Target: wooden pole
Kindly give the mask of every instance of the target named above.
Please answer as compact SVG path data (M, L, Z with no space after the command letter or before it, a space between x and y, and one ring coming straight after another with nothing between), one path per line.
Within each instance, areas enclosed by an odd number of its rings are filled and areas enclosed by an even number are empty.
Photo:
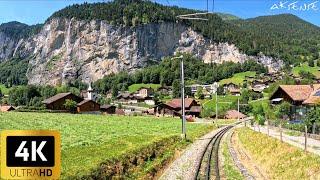
M280 123L280 127L279 125L280 129L280 141L283 142L282 133L282 120Z
M270 123L268 118L267 120L267 131L269 137L270 135Z
M307 125L305 125L305 152L307 152L307 144L308 130L307 132L308 128L307 130Z

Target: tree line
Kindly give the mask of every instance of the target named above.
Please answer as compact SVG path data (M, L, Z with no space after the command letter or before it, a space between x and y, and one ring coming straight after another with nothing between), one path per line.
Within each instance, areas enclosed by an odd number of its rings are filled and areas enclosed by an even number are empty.
M115 97L119 91L126 91L130 85L134 84L143 83L161 84L163 86L175 86L179 85L180 73L180 60L176 59L172 60L171 57L165 57L158 65L154 65L131 73L126 72L122 72L115 74L108 75L94 83L94 87L101 93L105 94L111 91ZM225 62L221 64L207 64L191 55L184 54L184 69L186 84L196 83L203 84L211 84L218 81L223 79L232 77L236 73L248 71L255 71L258 73L266 73L267 69L262 65L252 60L249 60L243 63L244 64L229 62Z

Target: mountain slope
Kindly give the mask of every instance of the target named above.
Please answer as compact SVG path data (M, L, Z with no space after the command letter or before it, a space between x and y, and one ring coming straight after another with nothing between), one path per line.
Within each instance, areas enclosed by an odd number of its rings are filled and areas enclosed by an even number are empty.
M212 39L216 42L226 42L233 43L247 54L252 55L256 55L260 52L275 57L280 57L288 62L288 64L296 63L300 60L298 56L313 56L313 58L317 58L320 48L318 45L320 41L320 28L305 21L293 15L287 14L260 17L244 20L228 15L217 13L219 14L208 15L210 22L188 21L182 21L187 25L191 26L206 37ZM198 11L175 7L168 7L148 1L138 0L117 0L109 3L88 4L71 6L54 13L51 18L59 17L85 19L89 20L94 19L101 19L105 20L111 24L123 24L127 26L136 26L140 24L167 22L177 22L176 15L198 12ZM230 18L234 20L229 21Z
M298 57L316 55L319 51L319 27L314 26L292 15L282 15L256 18L245 20L224 20L217 14L208 15L209 22L179 20L177 24L176 15L191 13L198 11L175 7L168 7L148 1L140 0L117 0L113 2L76 5L67 7L53 14L40 29L37 33L23 33L22 29L32 28L17 24L21 34L8 35L4 30L0 31L0 61L8 61L13 58L23 60L28 63L27 77L30 84L46 84L57 85L67 83L76 79L84 81L94 81L106 75L123 71L131 72L155 62L159 62L163 57L171 55L178 51L192 54L202 59L207 63L221 63L226 61L243 62L249 59L253 59L269 67L269 69L278 70L283 66L278 57L290 63L294 60L299 61ZM263 56L260 52L275 57L275 58ZM17 26L13 23L13 29ZM8 77L2 77L5 81Z

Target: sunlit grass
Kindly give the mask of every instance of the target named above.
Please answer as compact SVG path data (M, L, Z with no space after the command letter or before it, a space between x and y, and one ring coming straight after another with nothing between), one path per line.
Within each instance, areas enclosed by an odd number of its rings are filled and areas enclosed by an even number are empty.
M278 139L272 138L264 134L256 132L248 128L242 128L236 131L239 133L239 138L245 149L247 149L250 154L253 158L268 174L271 179L316 179L320 178L320 157L314 154L310 153L306 153L302 150L285 143L281 143Z
M62 177L87 175L102 162L112 158L117 158L129 151L136 150L162 139L179 135L181 130L181 123L179 119L173 118L139 117L112 116L94 115L57 114L49 113L28 113L13 112L9 113L0 113L0 130L11 129L42 129L59 130L62 138ZM210 130L213 126L201 124L191 124L187 123L188 137L192 139Z

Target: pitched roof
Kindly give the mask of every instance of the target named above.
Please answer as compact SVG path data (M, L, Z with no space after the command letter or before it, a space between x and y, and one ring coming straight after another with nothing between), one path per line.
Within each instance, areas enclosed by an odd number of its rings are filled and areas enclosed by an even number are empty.
M92 102L98 104L98 103L92 100L87 99L85 100L84 100L77 104L77 106L83 106L81 105L85 104L89 102Z
M279 88L280 88L295 101L303 101L309 98L310 94L312 93L313 89L311 85L280 85Z
M246 115L236 110L229 110L228 112L227 110L225 117L228 119L235 119L240 118L241 119L247 117Z
M69 95L73 93L67 92L69 93L60 93L56 95L44 100L43 103L46 104L51 104L51 103L56 101Z
M103 105L99 107L101 108L99 109L108 109L112 107L117 108L113 105Z
M173 108L181 108L182 106L182 104L181 99L174 99L170 101L165 104ZM193 101L195 101L194 99L190 98L185 98L185 107L188 108L190 107Z
M310 95L304 102L303 100L303 104L310 105L315 104L319 104L320 102L320 86L319 84L315 84L314 86L313 84L313 88L314 90Z
M0 106L0 112L6 112L9 111L14 110L16 109L12 106L6 105L2 106Z

